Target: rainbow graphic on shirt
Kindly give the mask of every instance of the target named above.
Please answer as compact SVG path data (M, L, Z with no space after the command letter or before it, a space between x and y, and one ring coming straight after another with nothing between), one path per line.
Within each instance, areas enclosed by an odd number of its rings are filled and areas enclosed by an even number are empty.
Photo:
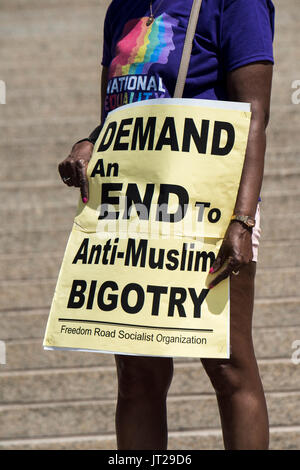
M126 23L121 38L116 46L115 56L110 65L109 72L109 78L120 76L136 74L147 74L151 65L155 63L164 64L168 63L169 53L175 49L173 38L173 27L177 26L178 21L167 14L163 12L149 27L146 24L148 17L133 19Z

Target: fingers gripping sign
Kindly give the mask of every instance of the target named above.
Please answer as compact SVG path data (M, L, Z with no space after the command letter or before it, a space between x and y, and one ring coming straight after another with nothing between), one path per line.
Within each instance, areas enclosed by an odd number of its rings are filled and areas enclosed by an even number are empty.
M63 161L59 164L58 169L63 182L68 186L80 187L82 202L87 203L89 198L89 194L87 174L87 170L88 164L91 158L94 146L91 142L87 141L83 141L75 144L72 148L70 155Z
M211 289L217 285L222 281L224 280L232 274L238 275L237 274L239 273L239 269L241 269L241 265L237 263L237 262L233 257L229 257L227 261L226 259L221 265L220 263L220 268L210 272L212 273L212 274L216 272L222 267L225 265L225 267L215 278L212 282L209 287Z
M76 161L76 169L78 186L80 187L81 197L83 202L86 203L88 202L89 194L89 189L88 184L87 173L88 161L84 159L80 159Z
M68 186L73 186L72 170L70 162L70 156L68 156L64 161L59 164L58 168L62 181Z
M218 255L209 272L211 274L219 273L212 281L209 286L210 290L232 274L237 275L243 267L251 262L253 256L252 249L252 231L244 227L242 224L236 222L229 225Z

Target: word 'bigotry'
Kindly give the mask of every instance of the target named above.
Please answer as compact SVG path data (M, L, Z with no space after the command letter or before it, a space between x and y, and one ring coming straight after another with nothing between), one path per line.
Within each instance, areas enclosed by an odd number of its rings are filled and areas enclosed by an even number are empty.
M114 281L105 281L102 284L95 280L89 282L77 279L73 281L68 301L67 308L74 309L79 309L85 307L87 311L94 308L95 299L99 310L109 312L121 307L124 312L130 314L138 314L145 306L146 295L152 296L151 316L157 316L161 313L160 308L161 299L165 296L164 300L167 299L167 317L173 317L176 309L179 317L186 318L187 316L184 304L189 300L193 306L193 318L201 318L201 307L210 289L202 288L198 294L195 288L171 287L155 285L147 285L145 290L139 283L128 283L119 293L119 285ZM96 294L97 288L99 293Z

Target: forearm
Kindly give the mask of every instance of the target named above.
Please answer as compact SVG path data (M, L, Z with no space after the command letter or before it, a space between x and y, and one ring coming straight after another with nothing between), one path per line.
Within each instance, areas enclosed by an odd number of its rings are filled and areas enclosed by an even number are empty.
M104 106L106 94L108 79L108 70L107 66L102 68L101 79L101 124L96 127L89 136L89 140L90 140L94 143L96 142L103 126L104 118Z
M227 81L228 99L232 101L237 101L251 103L251 120L248 141L243 169L238 193L234 210L235 214L255 217L256 210L262 184L264 169L264 161L266 146L266 128L269 120L272 74L273 66L268 62L257 62L237 69L228 74Z
M264 162L266 146L266 139L265 124L266 118L261 112L259 117L254 117L251 122L248 142L244 165L234 212L236 214L252 216L254 219L261 189L264 171Z

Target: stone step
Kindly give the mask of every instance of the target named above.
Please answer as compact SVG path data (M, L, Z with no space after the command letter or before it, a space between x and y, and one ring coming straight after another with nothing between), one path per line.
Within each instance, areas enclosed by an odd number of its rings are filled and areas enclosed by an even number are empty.
M101 69L99 67L99 60L101 44L99 41L99 53L84 59L84 63L64 62L55 62L50 69L47 65L39 62L31 62L30 67L24 66L22 75L15 73L17 69L15 64L6 65L5 69L1 73L1 78L7 82L7 102L10 106L5 111L7 116L13 117L16 112L18 117L24 116L28 118L27 110L32 108L35 113L48 112L48 116L52 114L57 115L63 113L62 103L54 99L63 97L66 113L71 106L78 113L79 101L84 108L80 109L81 115L87 107L89 113L93 112L94 101L98 103L99 99ZM272 92L270 126L277 115L288 114L293 107L292 95L295 91L292 84L297 76L296 61L294 67L289 64L285 67L280 63L280 70L274 73ZM36 108L37 102L41 108ZM22 101L22 107L19 106Z
M300 297L288 297L284 298L274 297L272 299L268 298L255 299L255 308L253 324L257 327L276 327L279 329L284 326L300 325Z
M43 207L32 209L24 209L20 212L13 212L9 210L0 210L0 216L3 216L2 220L6 220L6 231L0 230L0 256L4 254L9 254L15 256L20 256L27 255L32 257L32 263L37 253L49 253L58 252L63 254L72 227L72 223L76 212L76 206L64 207L58 208L55 204L54 207ZM290 242L291 246L298 246L300 223L299 218L295 218L293 214L274 215L270 214L263 214L261 223L262 227L261 253L262 265L272 266L284 259L282 253L290 253L291 249L286 245ZM288 257L286 265L298 265L298 252L294 252L293 260L290 262ZM274 257L273 261L270 260L274 246ZM268 251L264 253L264 246L268 246ZM19 266L19 270L23 269Z
M265 241L263 238L259 248L259 267L273 268L295 266L293 267L299 266L300 260L300 240L293 240L289 241L285 240L280 242L269 241Z
M33 143L42 146L54 141L58 142L61 140L60 135L63 135L63 140L67 142L71 145L79 140L80 136L84 136L89 135L92 130L97 126L98 118L98 113L94 116L76 116L67 119L59 117L51 116L51 118L45 119L44 122L37 123L25 121L24 126L12 125L1 125L2 131L1 139L3 144L6 144L10 141L15 143L21 149L23 144Z
M101 392L101 399L116 399L117 383L115 366L100 366L96 367L64 368L58 369L45 369L30 371L22 371L1 372L0 377L0 403L5 404L14 404L58 402L66 400L87 400L98 399ZM261 376L266 392L291 392L299 389L300 381L299 368L288 359L267 359L258 361ZM207 376L198 360L185 362L176 360L175 365L176 369L169 394L177 396L212 393L212 388Z
M0 192L0 199L6 201L5 205L5 209L15 209L22 210L31 207L42 207L47 204L58 202L64 206L74 205L74 188L70 188L55 179L47 181L27 181L20 184L6 182L1 185ZM262 193L263 203L262 208L264 214L285 213L298 213L300 210L300 192L299 188L293 189L289 189L283 188L279 190L277 186L278 189L270 190L264 187Z
M16 110L19 117L26 112L28 107L32 107L39 114L43 108L37 109L32 106L37 102L47 110L47 103L50 115L50 108L55 116L62 107L60 102L56 101L57 109L55 107L55 97L62 96L67 107L75 107L79 100L86 106L90 102L91 107L93 103L90 97L95 96L98 103L99 98L100 80L101 71L99 65L102 47L101 41L97 41L97 53L83 58L80 62L76 62L58 57L50 68L41 60L28 62L27 66L24 62L22 75L15 73L20 65L16 66L16 62L6 63L5 69L1 71L1 77L7 84L7 102L10 106L5 111L9 117ZM270 127L282 114L286 115L296 107L292 102L292 95L295 91L291 84L297 79L297 61L293 61L294 66L289 62L281 62L279 69L275 68L272 89L271 112ZM88 22L90 28L92 20ZM69 101L65 100L68 96ZM84 103L84 94L86 98ZM89 112L93 111L92 107Z
M16 73L16 64L6 64L5 70L1 71L1 79L5 81L7 86L7 102L10 106L5 109L5 115L11 119L15 116L29 118L27 113L31 108L35 115L55 116L66 115L71 108L76 113L93 113L99 103L101 71L99 64L100 49L97 55L93 54L80 63L57 62L49 69L46 64L32 61L29 67L24 66L22 76ZM296 107L292 100L292 95L298 92L292 86L297 76L297 70L292 70L289 63L286 68L282 68L274 76L272 90L270 127L278 115L287 115ZM59 102L58 98L64 101ZM101 43L97 49L101 48ZM79 108L79 103L83 108Z
M57 278L63 256L65 245L60 252L35 253L31 253L27 255L18 254L0 255L0 261L2 268L0 275L0 281L7 281L52 279ZM260 248L258 269L285 268L296 268L300 266L300 259L297 255L299 248L300 241L293 240L290 245L286 242L277 243L275 242L264 242Z
M26 165L30 173L23 179L33 180L39 178L39 180L57 179L58 175L57 171L50 178L50 174L44 172L44 167L48 165L55 165L56 170L59 162L66 158L75 142L67 139L61 131L57 136L50 141L48 140L45 146L42 141L36 142L28 140L21 145L13 141L5 143L0 142L0 149L1 155L5 155L10 158L10 165L6 166L0 176L1 180L22 180L22 170L24 173ZM266 172L290 172L295 168L299 169L300 163L299 154L296 144L293 148L279 149L267 149L265 161L265 166ZM81 133L77 135L77 141L84 135ZM33 179L32 167L33 164L35 169L34 175ZM98 124L95 120L94 127Z
M284 190L285 189L298 191L299 187L300 168L296 168L292 168L287 170L266 170L264 175L263 188L268 191Z
M48 42L63 43L63 50L69 48L70 37L80 50L82 38L89 39L95 52L89 56L82 56L80 61L74 60L74 56L68 58L60 53L49 69L44 57L32 58L30 63L28 57L19 57L20 63L10 60L2 67L1 76L7 81L9 94L11 97L21 94L27 95L39 93L43 90L50 93L56 88L69 88L69 92L77 87L80 83L87 90L100 88L95 86L100 77L100 64L103 39L102 35L103 13L97 16L90 14L88 7L84 9L74 10L68 22L58 20L58 16L66 14L64 9L61 13L46 9L35 13L38 18L39 25L35 24L32 26L24 21L24 12L19 19L18 24L13 30L12 23L16 19L7 16L6 27L4 18L0 35L1 41L6 38L10 45L15 45L10 48L12 55L19 54L20 42L25 41L28 45L37 41L40 42L48 38ZM273 75L271 108L272 112L277 105L291 104L291 99L283 100L286 92L293 92L291 85L293 81L297 79L297 61L286 61L286 55L290 54L289 45L285 46L279 56L275 53L276 61ZM22 75L18 77L15 73L20 65L24 66ZM30 27L35 30L31 37L23 33ZM51 24L49 16L56 17L56 25ZM33 17L33 12L29 11L26 16ZM289 35L294 36L296 32L292 29ZM86 30L87 28L95 30L94 34ZM52 32L46 34L46 30L51 28ZM1 59L4 52L1 48L0 55ZM279 39L282 41L283 33ZM292 53L296 54L293 48ZM66 32L61 32L62 28Z
M48 229L44 227L44 230L35 230L34 232L26 231L21 234L21 230L14 233L12 232L5 234L0 232L0 253L9 253L13 254L32 253L34 249L36 253L41 252L52 252L56 249L63 253L65 249L71 228L76 208L71 208L72 210L66 211L65 216L62 211L54 216L54 211L49 218L49 211L44 210L35 211L36 219L40 219L39 225L41 225L41 217L47 218L49 223L52 215L55 217L55 225L50 225ZM31 218L28 213L28 220L26 216L24 223L20 223L26 228L29 228L31 223ZM19 221L23 219L24 213L20 216ZM68 228L61 229L66 224ZM53 229L57 226L57 230Z
M3 122L2 126L2 144L7 145L12 142L20 148L27 145L46 146L54 142L67 142L68 148L83 136L89 135L92 130L96 127L99 120L98 110L94 115L82 116L75 116L66 118L59 116L52 116L46 119L36 119L31 121L27 120L25 122L21 120L13 122L11 125ZM298 146L295 137L294 129L297 124L289 121L289 117L284 116L281 123L268 129L268 153L279 152L295 151ZM58 161L61 160L60 155Z
M57 203L68 206L74 204L74 190L71 189L59 181L50 181L45 182L43 181L28 181L18 185L8 183L2 183L0 191L0 196L4 197L4 193L8 204L8 208L12 209L17 207L19 211L27 207L43 207L44 203Z
M61 159L58 159L56 155L51 155L45 162L37 161L37 163L28 161L24 157L22 162L17 161L10 165L2 175L0 181L3 181L2 186L2 191L6 191L9 197L12 191L19 191L33 189L39 189L52 187L61 190L65 188L60 178L58 170L58 163L68 156L70 148L61 154ZM297 191L299 188L300 162L296 161L292 167L274 168L275 164L270 168L266 168L264 173L263 190L266 191L287 190L293 190ZM34 164L36 179L32 179L32 166Z
M0 256L0 263L3 268L0 274L0 280L42 279L53 278L57 277L59 270L63 254L63 251L58 253L42 253L37 256L33 253L28 255L14 254L4 255Z
M2 311L0 317L0 339L3 340L36 340L40 343L42 337L43 337L49 312L49 308L43 308L45 309L27 310L23 309L19 310ZM19 363L17 359L18 355L14 353L10 355L10 364L14 364L15 358L16 358L18 365ZM21 368L19 364L17 369ZM30 347L34 347L33 343Z
M18 49L22 40L26 40L29 49L32 45L31 40L36 39L43 40L43 33L45 38L51 38L51 41L57 42L71 35L75 43L80 43L79 39L83 36L91 41L90 37L97 37L98 42L102 40L102 24L106 10L109 2L99 2L95 5L88 1L83 5L79 6L75 5L70 8L67 2L57 8L49 4L45 5L41 8L35 9L28 7L28 10L15 11L13 15L1 5L2 14L5 19L9 20L13 27L9 27L6 20L3 24L2 33L3 39L15 39L9 45L10 50L13 52ZM276 21L275 50L276 66L280 68L287 62L288 52L296 50L290 45L297 28L299 18L297 14L293 17L289 13L283 21L280 21L280 14L278 14ZM65 42L65 48L69 48L69 44ZM33 62L36 61L36 56L33 56ZM6 54L2 49L0 54ZM290 67L294 63L290 60ZM47 49L47 55L50 53ZM87 56L82 59L86 60Z
M23 40L30 44L33 39L40 40L47 38L50 42L59 40L61 38L67 38L71 34L75 41L79 41L80 36L87 36L90 38L96 36L99 31L99 25L102 32L103 14L106 9L98 4L96 7L88 4L86 4L76 8L71 8L68 5L62 4L57 8L48 8L46 3L43 9L33 9L29 8L21 13L17 12L12 17L11 12L2 11L3 19L3 24L0 35L1 40L13 39L10 48L14 51L14 46L19 44L19 41ZM5 52L1 51L2 55Z
M100 115L100 108L99 87L97 83L90 82L77 88L70 86L69 89L65 88L51 88L52 93L50 94L48 88L38 94L32 90L21 91L15 96L11 96L8 88L6 96L6 106L4 112L1 112L0 124L6 123L12 125L13 119L17 125L23 126L22 122L28 122L28 116L35 116L38 120L42 119L45 121L54 117L57 120L64 120L76 115L81 116L96 116Z
M45 137L50 135L54 137L61 132L62 125L67 131L67 126L82 123L83 126L89 118L90 113L98 112L98 98L91 93L86 93L86 98L82 89L77 90L76 99L70 101L68 95L64 98L64 90L54 90L54 96L49 96L49 91L45 92L45 97L38 97L27 100L34 109L28 109L29 114L25 119L19 114L11 116L10 106L6 105L1 113L0 124L3 130L4 143L8 142L13 139L25 138L29 136L33 138L39 136L41 140ZM267 132L267 136L268 142L274 147L274 139L278 139L278 143L281 147L286 146L290 146L292 135L294 140L291 141L295 144L295 137L294 130L297 126L298 110L298 106L289 103L283 110L280 106L281 112L273 113ZM74 114L71 111L78 101L78 111L85 98L91 107L93 102L97 101L95 108L91 108L90 112L80 114L74 110ZM58 114L53 109L56 99L62 100L63 105L65 100L69 102L66 105L66 113L64 115L58 104ZM22 96L15 98L15 113L22 103ZM41 111L39 110L40 102L45 102L41 106ZM282 116L286 116L285 121ZM47 114L47 105L49 109Z
M77 36L75 32L67 34L61 34L53 38L48 36L36 37L33 35L25 39L26 45L24 49L24 38L20 37L7 37L1 38L2 49L1 50L1 63L5 63L9 68L14 64L18 63L20 68L30 66L33 56L35 61L39 61L40 65L44 65L54 63L57 61L72 64L77 62L83 64L85 57L93 58L95 64L97 60L100 65L102 49L102 37L99 33L99 24L95 26L95 21L91 25L91 31L88 33L83 32ZM99 11L99 23L101 18Z
M1 9L4 11L13 12L14 14L19 11L22 12L30 9L43 10L46 6L39 0L1 0ZM103 9L110 3L109 0L64 0L63 6L76 7L86 7L86 5L95 7L100 5ZM61 0L47 0L47 8L61 8Z
M13 141L4 143L1 137L0 148L1 154L10 157L10 163L9 167L15 168L17 171L18 166L27 165L31 168L31 165L37 165L37 170L45 164L57 164L68 155L74 142L67 139L61 131L56 137L49 141L44 145L42 139L38 142L30 141L29 139L20 146L20 144ZM278 158L282 158L283 155L285 155L290 164L293 160L297 161L297 153L295 152L290 154L278 154ZM28 179L32 180L33 176L31 171L31 177ZM78 134L78 141L82 134ZM35 172L35 179L39 173ZM283 166L285 165L286 161L282 161Z
M53 33L53 30L60 32L73 31L74 25L78 14L81 13L84 21L84 14L89 15L94 21L97 12L104 12L109 2L105 1L95 3L90 1L85 2L76 0L70 9L70 2L65 2L61 5L51 2L47 2L43 9L37 5L33 5L29 1L28 7L24 8L18 6L14 16L14 27L21 26L20 30L18 35L24 35L29 36L44 31L48 35ZM284 20L276 18L276 32L279 34L275 36L276 43L279 35L284 28L285 35L282 35L282 40L281 45L286 43L290 38L296 29L298 17L288 14L284 16ZM2 4L2 14L6 17L10 18L11 14L11 9L6 6L4 1L4 7ZM48 24L44 25L44 18L49 16L49 21L52 26L50 29ZM20 18L24 18L24 22L27 28L20 22ZM5 22L2 34L6 33ZM64 30L60 28L62 22L65 26ZM12 30L7 28L7 32L12 34ZM56 16L59 12L63 18ZM71 15L73 21L70 23L69 19ZM21 2L13 1L14 5ZM39 25L38 19L39 19L42 25ZM41 16L37 18L37 13ZM54 22L55 29L52 24ZM90 15L94 12L93 16ZM64 12L66 16L63 16Z
M37 70L33 71L33 77L29 76L27 79L30 83L24 88L18 87L17 77L15 87L13 89L13 83L2 73L2 80L6 81L7 87L6 99L7 105L1 113L1 117L0 121L2 125L6 124L12 126L14 122L20 126L24 126L24 121L28 122L28 116L30 116L30 122L37 118L45 120L53 118L65 120L73 116L100 116L100 76L99 65L93 66L88 65L85 70L86 76L76 70L69 76L60 67L53 78L49 74L44 78L44 74ZM278 117L284 115L290 117L298 107L292 101L292 96L296 90L292 88L293 78L289 82L286 77L286 82L289 86L278 84L278 88L273 91L275 104L272 104L270 121L268 131L272 132L272 127L278 123Z
M42 438L55 436L60 437L71 435L75 430L75 435L114 433L115 427L114 417L115 413L115 400L91 400L85 399L81 401L68 401L61 403L37 404L30 404L25 407L21 405L2 406L0 410L1 419L0 430L0 439ZM174 397L168 397L168 425L169 431L206 430L220 429L220 422L216 399L213 395ZM291 393L274 393L266 395L270 422L270 426L297 426L300 418L298 403L300 394L293 392Z
M84 59L84 65L78 62L70 64L62 61L53 63L50 68L38 61L32 62L30 67L24 67L22 75L13 73L19 68L17 64L6 65L5 70L1 71L1 78L6 81L7 87L7 102L11 104L13 100L19 99L20 101L24 97L36 97L42 95L47 96L53 94L55 89L60 93L67 94L73 103L76 102L76 95L72 93L76 90L81 92L85 91L88 97L90 93L96 93L100 92L100 85L101 69L99 66L99 55L90 57ZM19 105L17 111L21 111Z
M90 435L72 436L45 438L13 439L0 441L0 449L3 450L113 450L117 448L115 435L106 435L100 436ZM192 450L196 451L203 450L224 450L222 435L220 430L213 430L204 430L169 432L168 450ZM286 427L270 427L270 450L299 450L300 426L284 426Z
M282 14L277 16L276 21L277 27L288 24L289 25L295 23L297 20L299 15L297 11L298 0L286 0L285 5L285 9L281 8L281 0L273 0L276 10ZM18 12L23 10L34 9L42 11L45 6L42 4L40 0L1 0L1 8L3 11L14 12ZM90 6L91 7L100 5L102 9L109 5L110 0L64 0L63 6L82 7ZM61 0L47 0L47 9L61 7Z
M273 217L270 212L269 214L265 212L264 207L264 202L261 204L262 210L261 226L262 232L262 240L267 241L297 240L299 232L300 220L298 224L297 218L294 213L274 212Z
M57 51L57 56L49 68L43 54L39 56L37 61L23 54L17 62L8 57L3 57L2 54L7 54L3 48L0 52L0 57L2 61L6 60L5 65L1 72L1 76L7 83L8 102L18 97L37 97L41 94L54 94L63 88L68 95L80 86L88 93L92 91L98 93L99 87L100 70L99 66L102 52L102 28L103 16L100 12L98 17L92 15L88 8L73 11L67 22L57 20L60 13L45 9L44 16L40 11L35 14L39 19L39 26L27 24L24 20L24 13L20 19L17 26L13 30L11 18L6 21L8 27L4 26L1 40L6 40L10 46L8 49L12 57L19 56L24 40L30 53L31 45L39 50L48 47L51 41L51 48ZM286 111L283 107L278 114L276 107L291 104L291 95L294 91L291 86L293 81L297 78L297 61L293 60L295 52L288 43L284 45L281 34L279 56L276 52L276 63L274 71L272 90L271 123L276 116ZM80 54L83 39L86 47L93 47L93 53L87 56L81 55L80 61L75 61L72 52L76 46ZM34 30L31 37L25 37L23 31L30 28ZM48 18L52 16L56 19L55 27ZM21 65L23 73L20 77L16 72ZM72 102L76 101L76 93L70 96ZM31 18L35 16L31 11L26 15ZM92 34L86 29L95 30L96 34ZM293 29L290 33L292 38L295 34ZM46 29L51 29L50 33L45 34ZM15 36L17 29L19 37ZM65 16L65 9L61 14Z
M62 246L62 250L53 252L35 252L26 254L16 253L4 254L0 255L0 264L2 267L0 274L0 281L36 279L49 279L56 278L58 274L63 256L65 246ZM298 253L300 254L300 240L292 240L291 242L283 241L279 243L273 242L262 242L259 251L259 268L277 268L300 267L300 257Z
M17 341L7 342L7 349L11 348L13 352L7 355L9 359L6 369L20 369L23 367L29 368L32 366L24 364L22 353L23 347L28 349L28 359L31 353L33 357L27 360L29 365L33 360L35 365L31 368L45 368L58 357L57 363L62 364L66 367L72 367L76 365L100 365L100 359L98 355L77 353L73 354L56 351L53 355L46 353L41 355L41 342L44 334L49 312L49 307L43 309L29 310L18 310L2 311L0 317L0 322L1 340L15 340ZM276 298L269 299L267 298L255 299L255 307L253 324L259 334L258 328L269 328L273 331L283 328L298 328L300 325L300 297L288 297Z
M32 179L32 165L35 165L34 160L28 159L24 155L21 162L17 160L13 164L9 172L2 176L3 183L1 184L1 188L10 198L10 193L17 193L21 191L32 193L47 190L61 191L66 194L70 193L70 188L67 188L62 182L59 174L58 167L59 162L63 160L69 154L70 148L62 147L62 153L60 160L52 154L46 161L43 166L38 159L37 164L39 170L43 170L44 166L51 168L51 172L44 172L43 176L37 171L37 178ZM272 198L280 186L280 192L278 192L277 197L281 195L288 195L292 191L298 192L299 188L295 183L299 177L300 169L299 163L296 158L292 167L286 168L287 161L282 160L282 166L275 159L271 162L268 162L268 166L264 173L264 182L262 191L267 197L269 192ZM11 156L11 151L6 153ZM30 174L31 178L27 178Z
M1 288L0 295L0 310L15 309L21 309L44 308L50 305L53 295L56 283L56 278L54 279L30 280L8 281L0 281ZM300 280L300 268L279 268L275 271L274 269L266 269L260 268L257 273L256 278L256 297L259 298L269 297L267 298L282 297L296 297L298 294L298 283Z
M28 161L24 155L23 162L24 163L20 163L17 159L4 169L0 177L0 182L13 182L17 184L21 183L27 180L32 180L33 172L33 164L34 166L34 172L36 179L42 181L53 180L60 181L58 170L58 163L57 155L53 155L49 156L46 161L42 162L41 160L42 156L40 154L38 160L35 154L35 161ZM62 155L60 160L62 160L68 156L69 151L65 151ZM7 158L10 158L10 152L6 152Z
M6 105L1 113L0 122L10 124L14 121L20 126L24 126L25 122L29 123L41 119L45 120L53 118L59 118L66 119L72 115L87 116L99 113L100 105L100 73L99 64L95 65L94 67L88 67L86 80L83 79L82 74L77 76L73 77L73 83L69 83L72 77L65 77L61 83L58 76L49 83L49 75L45 84L43 79L44 73L39 75L40 87L36 76L31 84L31 77L27 77L30 82L27 86L23 84L24 88L12 88L13 84L2 75L2 79L7 82ZM91 78L88 73L91 68ZM36 88L33 87L35 82ZM59 73L63 74L63 70Z
M292 90L291 86L293 81L297 80L298 76L297 65L293 62L291 62L291 58L290 53L288 50L288 45L279 55L275 50L275 61L276 61L273 72L271 104L283 104L283 99L286 95L286 103L292 103L288 93L291 95L295 90ZM284 77L286 77L286 82L282 81ZM295 51L294 54L298 54ZM271 110L272 112L272 105Z
M5 168L0 177L0 182L14 183L16 187L24 182L32 180L32 165L34 165L34 172L36 176L36 180L33 180L33 184L37 181L44 181L46 182L51 181L61 184L58 169L58 158L59 154L49 156L46 161L42 162L40 160L31 162L24 158L23 163L16 161ZM285 169L266 169L264 179L263 187L269 190L275 190L279 188L286 189L293 189L297 190L299 186L299 180L300 168L294 165L287 170ZM61 161L70 153L66 151L61 153Z
M272 86L271 107L270 121L270 125L272 125L273 118L274 114L283 115L281 114L288 115L290 107L295 107L294 99L298 97L299 93L297 91L293 86L294 81L297 80L298 74L296 67L289 67L289 63L277 70L277 72L275 68Z
M20 371L44 369L55 369L59 363L59 368L110 366L114 366L114 356L109 354L103 354L63 351L44 351L42 347L43 339L48 315L44 314L39 316L35 315L35 320L40 320L39 327L39 335L38 339L27 339L12 340L10 339L6 341L6 366L1 368L0 372ZM291 327L253 328L253 336L256 355L257 359L264 359L291 358L293 352L292 345L294 341L300 339L300 325ZM25 337L31 335L30 326L33 323L32 316L24 320L24 314L19 317L19 329L22 328ZM15 336L13 325L6 325L11 339ZM1 331L1 341L6 339L5 332ZM181 362L187 359L181 358L175 360ZM300 303L297 310L299 316ZM261 312L254 311L258 316ZM37 326L33 325L36 330ZM6 321L10 319L9 316Z
M74 76L78 69L74 70L71 77L59 68L54 78L48 75L45 83L43 78L46 73L40 73L37 78L35 69L33 79L30 74L27 78L28 84L23 80L22 87L15 88L19 83L14 84L3 75L2 79L7 81L7 105L1 113L0 123L8 125L16 123L20 126L24 126L24 121L45 120L53 117L65 119L76 115L85 116L93 115L98 112L100 104L100 74L99 65L92 67L89 66L85 68L86 77L82 71ZM278 87L273 90L273 100L271 110L270 129L282 119L282 114L287 115L291 118L298 108L292 102L292 95L295 90L292 89L292 79L289 83L286 76L285 86L279 82Z
M8 145L0 145L0 153L8 158L11 158L10 165L6 165L0 175L0 181L5 182L10 185L33 181L33 184L49 184L49 181L54 183L62 185L58 171L58 165L70 152L72 146L70 142L55 144L53 141L52 144L42 145L32 144L22 145L21 152L19 146L14 144ZM266 165L263 187L268 190L277 188L277 185L283 188L288 188L291 184L293 189L297 189L297 182L299 178L299 172L300 162L298 152L290 152L279 154L272 154L268 152L266 156ZM83 134L77 136L78 140Z
M98 9L93 11L92 9L86 8L85 9L71 10L65 13L64 21L57 21L58 12L48 16L56 18L56 22L46 23L45 28L47 34L42 35L43 29L43 23L40 28L35 22L32 26L27 18L26 24L21 24L20 33L12 36L12 32L1 38L3 49L1 49L1 60L6 60L6 66L10 67L14 64L13 57L17 61L21 67L27 66L36 61L43 65L47 61L55 63L57 60L67 62L72 66L79 58L84 65L86 58L94 57L94 61L99 60L99 56L102 51L101 43L102 43L103 30L102 26L105 10ZM279 41L277 36L274 48L276 64L275 70L281 70L293 65L295 57L295 49L290 44L293 38L297 22L295 22L295 27L289 32L285 26L284 34L277 33L280 38L280 47L278 47ZM78 35L75 30L78 16L82 12L84 20L78 27ZM13 21L16 29L18 28L21 19L21 15L15 17ZM22 52L22 47L25 40L27 48ZM34 12L36 16L41 16L43 21L43 16L37 14L40 12ZM46 16L48 12L47 9L44 14ZM296 71L295 64L293 69ZM31 34L28 33L31 28ZM94 14L94 18L90 13ZM282 39L285 35L286 39Z

